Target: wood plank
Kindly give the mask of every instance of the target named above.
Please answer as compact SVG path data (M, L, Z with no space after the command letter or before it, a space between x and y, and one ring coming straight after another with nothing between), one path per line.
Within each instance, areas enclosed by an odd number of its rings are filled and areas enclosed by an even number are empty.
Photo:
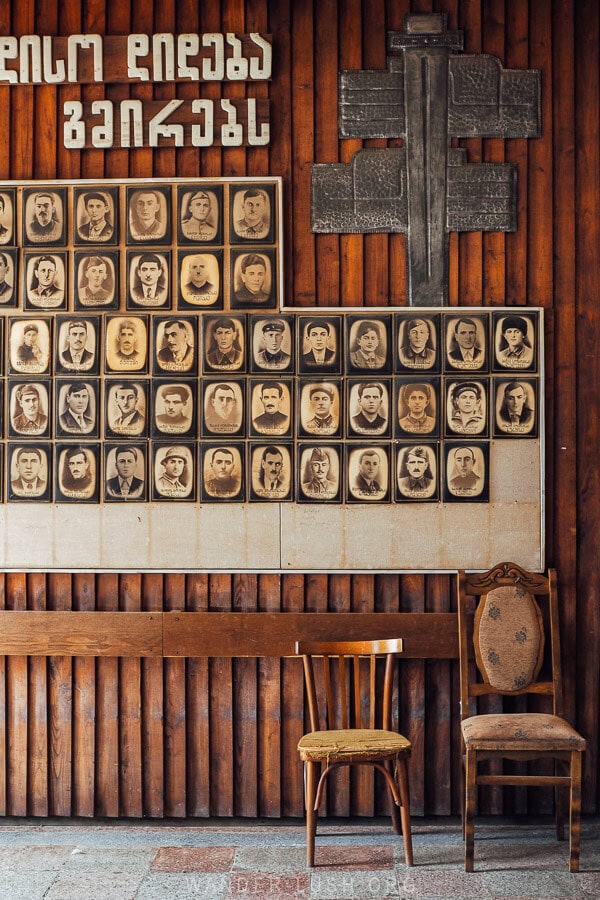
M102 658L97 660L96 757L96 815L117 817L119 813L119 682L118 659ZM119 601L118 575L104 573L98 577L97 588L97 609L101 611L113 611L118 609Z
M282 703L281 693L282 687L282 665L279 659L268 658L258 660L258 816L279 817L282 812L282 746L283 742ZM279 611L281 606L281 575L260 575L258 585L258 608L262 611Z
M375 770L365 766L351 767L350 771L352 782L351 807L351 815L373 816L375 812L374 790L375 786ZM354 614L365 614L374 612L375 575L356 575L351 578L351 609ZM361 681L364 691L368 685L369 671L369 661L364 659L361 663ZM365 634L365 638L371 637Z
M186 816L186 715L185 694L186 688L185 659L167 659L164 666L165 722L165 814L171 816ZM167 574L165 578L165 608L169 610L185 610L185 576L181 574Z
M27 658L23 656L10 657L6 663L6 706L7 740L6 764L7 798L6 808L9 815L18 815L23 816L27 814L27 767L28 749L28 669ZM7 605L14 610L22 610L26 608L27 598L26 575L18 573L8 573L6 577L6 589Z
M164 724L163 675L163 660L149 658L142 661L142 736L144 816L159 817L164 814ZM142 593L144 609L158 615L163 608L164 584L163 576L158 574L145 574L142 578Z
M1 611L0 653L10 655L27 654L31 656L39 655L136 657L140 656L161 657L162 628L161 616L147 613L114 612L110 613L92 612L32 611L7 611Z
M72 803L73 815L90 817L94 815L95 730L95 700L96 686L95 663L93 658L76 657L73 661L73 788ZM78 573L73 576L73 608L79 611L95 609L95 576L91 573Z
M234 741L232 716L233 692L232 662L227 651L223 652L220 646L217 652L217 658L210 660L210 695L209 699L210 719L210 814L229 816L234 814L233 776L231 762L234 758ZM209 609L218 610L217 616L244 615L221 611L232 609L232 576L219 574L210 576L209 589ZM195 617L205 615L201 613L187 613ZM178 614L172 614L175 619Z
M7 747L7 661L4 655L0 655L0 815L7 815L7 760L8 756ZM5 572L0 572L0 611L5 610L6 600L6 576Z
M233 660L233 716L237 726L234 730L234 754L235 764L233 768L235 814L242 816L256 816L258 811L258 734L257 727L258 705L258 682L257 663L255 659L244 658ZM257 609L257 601L258 579L256 575L233 575L233 607L236 611Z
M194 658L187 660L186 685L187 756L187 809L190 816L209 816L210 785L209 770L210 743L209 738L209 659ZM208 575L198 575L186 576L186 610L196 612L208 610Z
M401 733L408 737L412 744L411 763L410 803L412 815L423 815L425 807L425 762L426 758L425 741L425 665L423 661L415 659L406 660L400 659L401 678L400 687ZM401 609L423 613L425 602L425 576L417 575L405 575L400 578ZM396 635L405 638L403 631L398 631ZM409 637L405 637L408 654Z
M47 816L49 808L48 799L49 794L48 775L48 695L47 660L43 658L31 658L29 662L29 680L28 689L29 709L28 713L29 735L28 768L28 806L31 816ZM46 606L46 575L39 573L33 573L27 576L27 590L30 609L43 610Z
M304 718L304 678L302 662L299 658L282 660L281 708L282 716L282 814L289 816L304 816L303 777L303 766L299 758L297 747L298 741L308 728ZM287 613L300 613L304 607L304 593L305 577L298 574L282 576L282 610Z
M48 722L50 738L49 751L49 811L51 815L71 816L72 771L72 660L64 656L50 656L48 663ZM51 616L56 611L70 610L72 602L72 576L67 573L53 573L48 576L48 597Z
M143 768L141 722L141 660L132 658L122 658L119 663L120 698L119 761L119 780L120 814L129 817L141 817L143 813L142 790L142 772ZM141 611L141 598L142 580L141 575L130 574L121 577L119 587L121 609L130 612Z

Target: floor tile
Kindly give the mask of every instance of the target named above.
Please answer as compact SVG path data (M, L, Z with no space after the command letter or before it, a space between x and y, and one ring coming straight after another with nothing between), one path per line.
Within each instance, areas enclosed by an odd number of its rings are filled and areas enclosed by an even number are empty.
M333 869L354 870L368 870L392 868L394 864L394 850L390 847L376 847L372 846L317 846L315 850L315 867L325 867L329 870Z
M322 872L313 870L311 877L311 900L387 900L387 898L400 898L397 878L394 870L382 870L375 872L351 871L344 871Z
M69 858L75 848L71 846L39 846L31 845L18 848L13 847L9 848L0 846L0 871L9 870L17 871L21 870L46 871L56 871L61 869Z
M56 872L42 871L24 871L15 872L3 870L0 876L0 896L14 900L43 900L49 887L56 877Z
M279 873L293 871L303 871L306 867L306 847L259 847L237 848L235 856L233 870Z
M231 847L160 847L151 863L151 872L199 872L210 873L229 872L233 864L235 849Z
M146 876L135 896L135 900L226 900L229 876L225 874L187 873L157 873Z
M253 898L253 900L307 900L311 897L310 890L310 877L308 872L286 873L263 873L234 871L231 876L227 900L239 900L239 898Z
M91 872L78 874L59 874L45 896L44 900L107 900L107 898L118 898L118 900L134 900L137 895L138 889L144 876L130 873L106 873Z
M99 849L86 847L82 849L78 847L72 851L64 865L64 872L70 874L75 872L90 871L109 873L131 873L148 874L151 861L155 854L152 848L105 848Z

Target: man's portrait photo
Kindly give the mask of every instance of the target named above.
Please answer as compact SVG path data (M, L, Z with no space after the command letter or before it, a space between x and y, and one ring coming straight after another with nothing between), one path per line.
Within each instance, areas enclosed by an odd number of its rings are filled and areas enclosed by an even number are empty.
M398 359L401 369L417 369L426 370L435 369L437 362L437 339L434 321L428 317L418 317L406 318L402 317L399 321L398 334Z
M185 499L194 500L194 445L160 446L154 446L154 466L153 499L158 500L162 499L171 500Z
M389 493L389 462L387 450L382 446L370 447L350 448L348 454L347 472L348 476L348 490L347 497L348 501L379 501L388 499Z
M66 308L66 254L49 254L40 256L29 253L24 255L24 262L26 273L26 308L53 309Z
M128 251L127 256L128 278L128 287L127 308L133 308L137 307L152 308L170 306L169 285L170 253L166 252L157 253L149 252L140 254Z
M437 485L437 465L435 447L430 445L421 445L416 444L398 448L397 459L397 486L396 499L401 500L423 501L437 498L438 494Z
M399 432L403 434L434 434L438 428L437 413L437 396L433 384L428 382L409 382L404 384L400 384L398 388L398 416L397 423Z
M9 335L10 367L12 372L27 374L42 374L48 371L50 355L50 321L37 318L35 319L9 319Z
M114 189L108 189L104 191L79 189L74 192L76 226L75 243L116 243L116 224L118 220L118 191Z
M115 446L108 446L104 449L106 453L105 466L105 500L130 500L143 501L145 497L145 457L143 447L125 443Z
M93 444L84 445L77 444L73 445L58 445L57 449L56 500L77 500L91 502L97 500L98 447Z
M537 435L536 420L536 384L530 380L504 381L497 380L495 388L495 426L494 431L497 436L515 435L520 436L533 436Z
M221 382L204 381L203 386L204 391L203 402L203 414L202 431L204 435L225 434L237 434L243 429L244 413L242 384L235 381Z
M50 190L26 189L23 194L23 243L27 245L52 244L64 244L66 237L66 208L65 204L66 194L64 188Z
M160 434L186 434L194 431L193 426L195 418L194 388L191 384L176 382L160 382L153 385L154 393L154 431Z
M66 435L76 435L97 436L98 427L97 390L97 385L89 381L80 381L70 382L58 381L57 386L57 413L58 425L57 432Z
M122 316L114 316L106 319L105 352L105 360L106 370L110 372L122 372L131 371L140 372L146 370L147 358L147 326L145 317Z
M273 241L272 186L261 187L257 185L243 189L235 190L231 189L231 210L230 214L231 230L230 239L232 243L243 241Z
M289 499L292 485L290 452L288 446L271 444L253 446L250 465L251 471L251 499L270 500L280 500Z
M197 371L196 343L193 320L187 318L173 317L172 318L154 320L155 332L154 340L155 350L154 368L156 372L177 372L193 374Z
M14 227L15 197L14 190L4 190L0 192L0 245L13 243Z
M348 411L348 435L383 435L389 432L390 419L389 414L389 384L377 381L362 381L349 384Z
M379 321L366 319L360 319L349 323L348 338L348 352L347 363L349 371L366 371L386 369L388 350L388 332L384 323Z
M106 414L105 420L107 433L113 436L137 437L147 434L147 410L148 406L145 383L139 382L122 382L118 381L105 384Z
M179 186L179 238L189 243L217 242L221 215L220 210L221 206L222 188L213 186L209 189L197 188L192 190L187 186Z
M486 348L487 340L485 319L477 316L462 316L458 318L446 318L446 356L447 368L458 370L480 370L486 366Z
M233 308L275 307L275 270L274 255L272 251L267 251L231 254L231 286L230 307Z
M447 427L448 433L461 434L482 434L487 431L487 397L484 382L466 381L454 382L448 381L446 385L447 391L446 407Z
M444 448L445 454L445 479L446 485L445 500L467 500L476 499L480 501L487 501L487 450L484 445L462 444L446 444Z
M291 426L292 394L291 382L266 381L252 384L251 393L251 411L252 433L260 435L289 435Z
M328 436L339 435L340 429L340 416L341 404L339 384L330 382L311 382L302 384L300 399L300 423L302 432L311 435Z
M292 365L293 340L290 321L284 318L252 318L252 371L288 371Z
M97 369L98 318L63 318L56 321L56 341L57 351L56 367L57 371L73 372L74 371L91 372Z
M49 390L49 385L41 382L13 383L9 383L10 389L9 403L10 423L9 431L11 435L24 436L47 437L49 432L49 413L50 409Z
M521 370L533 368L535 359L535 329L533 321L530 316L510 314L505 316L499 315L494 317L495 325L495 368Z
M309 372L317 370L334 371L340 371L339 323L338 319L319 317L313 318L301 317L299 321L300 363L300 370Z
M298 500L306 502L336 501L340 498L341 446L314 446L300 445L298 455L299 486Z
M17 306L17 293L15 290L17 266L17 252L14 250L2 250L0 253L0 306Z
M76 280L75 303L75 308L109 308L118 306L118 261L115 253L97 256L87 253L75 252L75 276Z
M245 321L239 317L219 316L215 317L205 316L203 320L204 332L204 368L209 371L230 370L243 371L245 367Z
M202 500L208 501L229 500L243 501L243 449L237 445L230 445L218 446L205 446L203 454L202 469Z
M143 188L127 187L128 238L128 242L163 243L168 243L170 238L169 218L168 214L169 202L168 204L169 189L153 187Z
M8 464L9 480L9 495L8 499L45 501L49 499L50 489L50 451L48 445L9 445L9 460Z
M217 253L179 253L179 289L180 307L214 307L219 299L221 282L220 269L220 261L221 251Z

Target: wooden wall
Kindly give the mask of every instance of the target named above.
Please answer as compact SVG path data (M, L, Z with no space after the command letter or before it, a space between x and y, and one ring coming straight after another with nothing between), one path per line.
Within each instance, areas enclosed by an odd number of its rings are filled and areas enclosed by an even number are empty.
M466 140L471 160L513 161L519 173L518 232L451 236L450 301L453 305L541 304L547 312L547 560L558 569L562 595L562 630L567 712L590 742L585 765L584 811L598 812L599 678L600 622L598 548L600 489L598 459L600 306L599 9L589 0L413 0L410 11L447 11L451 28L464 28L466 51L495 53L506 66L542 70L543 134L541 140ZM11 656L2 661L0 671L0 812L13 815L158 816L302 815L301 774L294 746L303 726L302 677L297 660L276 658L115 658ZM270 96L272 135L271 147L257 149L65 151L57 137L57 102L103 97L104 87L0 87L4 139L0 146L0 179L177 176L282 175L284 179L287 302L297 305L405 305L405 246L402 236L313 236L309 227L309 181L312 162L348 161L361 141L337 141L337 73L340 68L385 67L385 31L401 28L407 0L166 0L146 0L13 0L0 4L0 34L39 34L213 31L272 32L274 39L274 77L271 85L206 85L203 96ZM6 574L0 582L0 607L15 610L350 612L445 612L454 610L454 582L447 576L102 575L60 574ZM413 813L447 814L458 810L460 783L456 663L447 659L410 659L402 664L400 725L414 743L411 779ZM380 789L363 777L330 793L330 813L367 815L386 810ZM486 791L482 811L548 812L552 798L536 789L529 793ZM194 97L195 86L112 86L105 89L111 99Z

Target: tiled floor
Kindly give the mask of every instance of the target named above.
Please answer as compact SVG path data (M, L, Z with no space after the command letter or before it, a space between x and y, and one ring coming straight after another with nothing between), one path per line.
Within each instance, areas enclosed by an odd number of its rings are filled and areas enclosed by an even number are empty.
M583 821L581 873L568 874L568 843L555 842L552 821L490 819L476 823L475 873L465 874L460 824L456 819L413 820L414 868L404 866L401 837L393 835L387 821L359 821L319 824L315 869L305 868L304 826L296 821L259 823L246 820L175 822L105 822L0 819L0 900L222 900L352 900L398 898L405 900L492 898L596 898L600 896L600 818Z

